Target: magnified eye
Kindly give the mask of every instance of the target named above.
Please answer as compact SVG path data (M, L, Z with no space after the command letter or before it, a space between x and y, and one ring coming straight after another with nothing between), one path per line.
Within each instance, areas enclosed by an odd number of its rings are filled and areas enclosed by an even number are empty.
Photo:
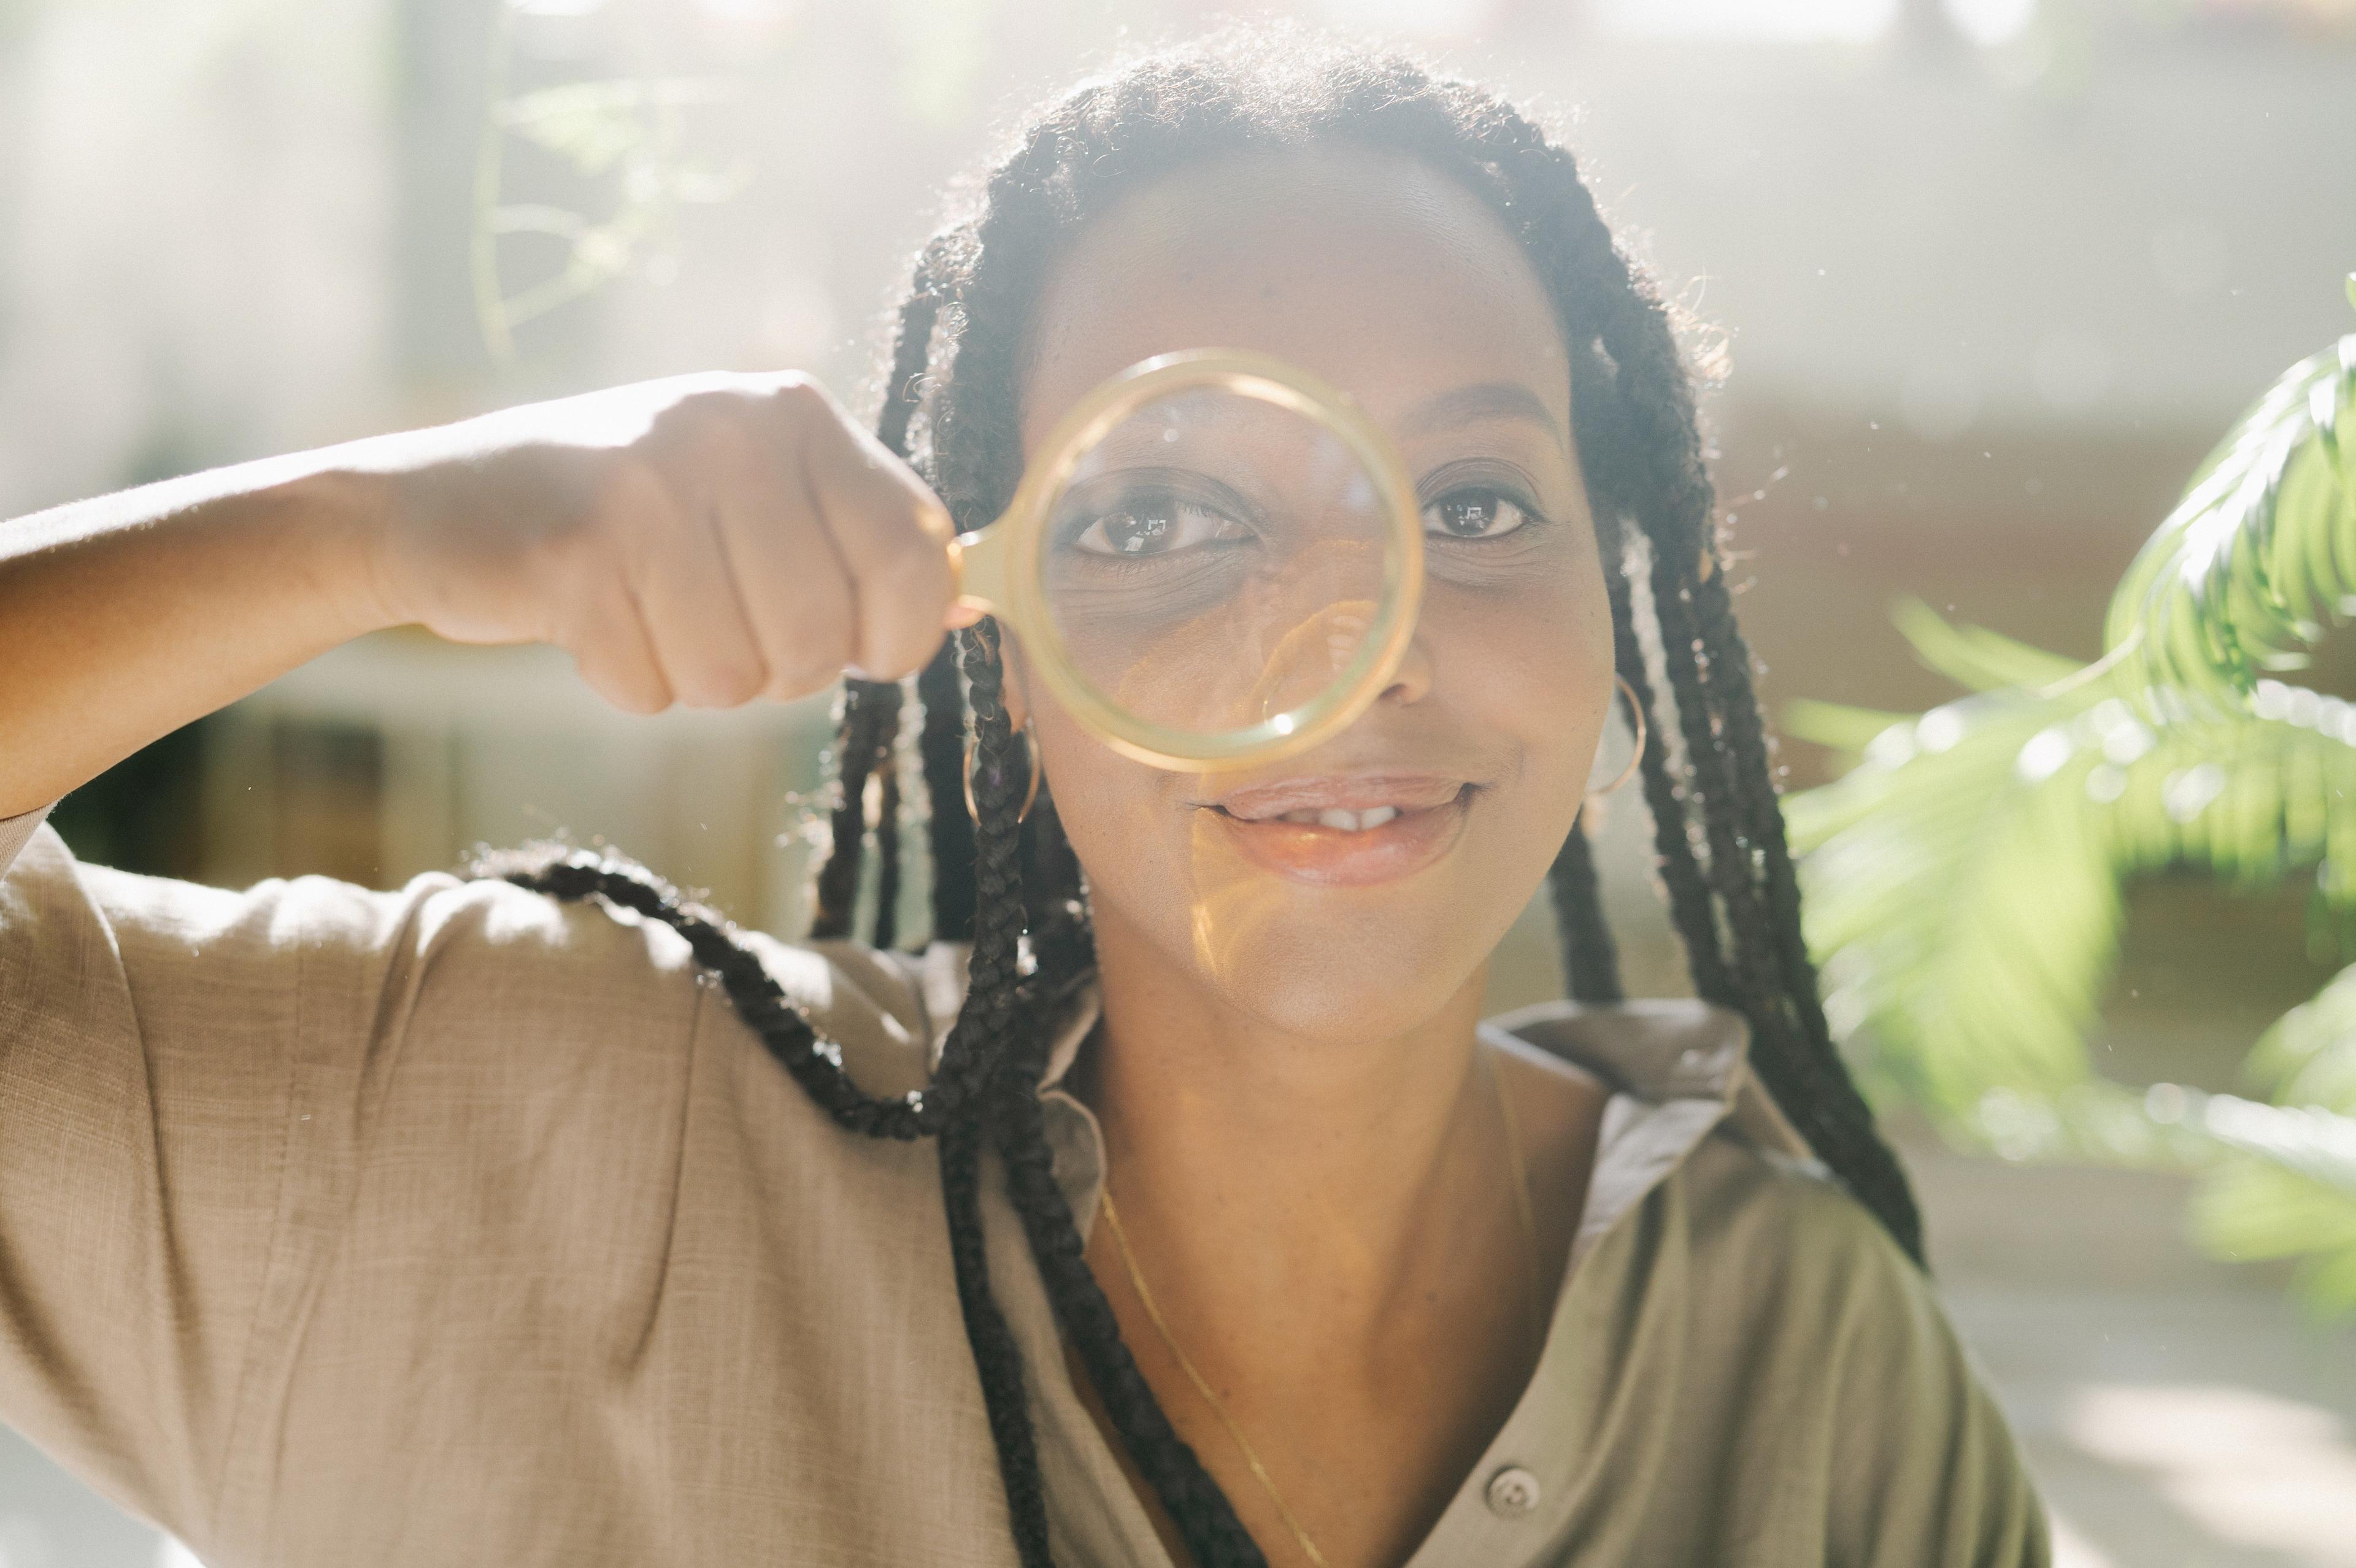
M1250 531L1223 512L1199 501L1172 493L1130 491L1067 535L1070 548L1084 553L1128 557L1162 555L1206 545L1248 538Z
M1467 539L1494 539L1516 530L1528 522L1530 515L1514 497L1495 489L1473 487L1456 490L1427 505L1422 511L1427 532L1447 538Z

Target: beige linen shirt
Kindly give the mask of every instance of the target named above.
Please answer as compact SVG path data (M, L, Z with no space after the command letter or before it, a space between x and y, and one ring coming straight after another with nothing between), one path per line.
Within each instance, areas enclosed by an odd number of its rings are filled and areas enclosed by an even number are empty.
M567 906L508 885L428 875L391 894L310 878L232 893L86 867L27 816L0 823L0 1416L119 1501L182 1537L214 1568L1013 1563L1000 1477L954 1287L933 1147L864 1139L836 1128L760 1046L671 931L597 903ZM1533 1382L1412 1561L1414 1566L2003 1568L2048 1563L2044 1520L2012 1440L1920 1275L1860 1208L1820 1176L1747 1069L1740 1020L1692 1002L1538 1009L1496 1023L1612 1089L1572 1263ZM1044 1293L994 1166L983 1191L994 1287L1023 1350L1058 1563L1081 1568L1169 1563L1146 1515L1070 1383ZM963 987L958 949L913 955L762 943L765 960L872 1091L919 1083ZM1092 1019L1093 1002L1062 1029L1043 1094L1057 1177L1088 1225L1104 1161L1094 1118L1057 1083Z

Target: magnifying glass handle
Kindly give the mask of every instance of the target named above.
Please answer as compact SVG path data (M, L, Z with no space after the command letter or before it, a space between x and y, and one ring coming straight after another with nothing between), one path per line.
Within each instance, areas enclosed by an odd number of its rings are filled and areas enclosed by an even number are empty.
M1007 598L1005 584L1006 561L1005 529L995 524L986 528L959 536L949 544L949 559L957 590L948 621L952 627L969 625L984 615L1002 615Z

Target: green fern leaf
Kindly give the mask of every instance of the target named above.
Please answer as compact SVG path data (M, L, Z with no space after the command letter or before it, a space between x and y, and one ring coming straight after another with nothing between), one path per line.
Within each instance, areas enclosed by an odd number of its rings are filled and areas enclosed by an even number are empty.
M2356 334L2287 370L2204 463L2181 501L2142 549L2113 596L2104 634L2107 651L2133 650L2147 685L2210 696L2251 690L2262 671L2299 667L2322 632L2356 613L2356 475L2349 462L2356 444L2340 440L2340 425L2356 405Z

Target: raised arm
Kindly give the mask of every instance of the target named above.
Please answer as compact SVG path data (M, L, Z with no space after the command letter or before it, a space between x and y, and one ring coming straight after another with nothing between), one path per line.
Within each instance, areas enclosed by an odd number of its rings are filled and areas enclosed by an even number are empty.
M177 479L0 524L0 819L41 807L147 742L364 632L411 623L472 643L550 642L568 649L591 686L627 711L790 699L821 689L847 667L884 678L910 673L938 645L952 593L947 508L813 381L802 376L708 374L642 383Z

